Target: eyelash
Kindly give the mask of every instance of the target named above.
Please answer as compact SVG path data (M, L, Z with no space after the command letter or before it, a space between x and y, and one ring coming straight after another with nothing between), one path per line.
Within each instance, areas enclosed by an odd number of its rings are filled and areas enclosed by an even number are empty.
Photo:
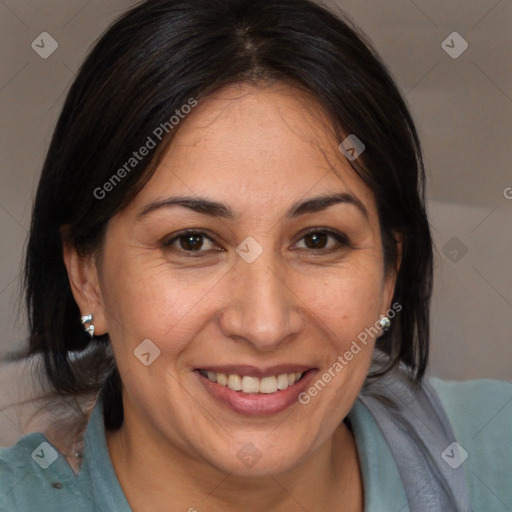
M338 251L345 248L352 248L352 245L348 237L343 233L339 233L330 229L314 228L303 233L299 239L294 245L298 244L302 240L309 235L318 234L325 234L329 238L336 239L337 245L332 247L316 249L312 248L293 249L296 250L305 250L308 252L316 254L322 253L327 254ZM208 253L212 251L220 252L222 249L215 249L191 251L180 248L172 248L173 244L188 235L193 235L203 237L214 244L216 243L210 236L203 231L193 230L185 230L172 237L171 239L164 241L162 245L164 249L175 249L176 251L187 255L187 257L192 257L196 258L201 256L201 253Z

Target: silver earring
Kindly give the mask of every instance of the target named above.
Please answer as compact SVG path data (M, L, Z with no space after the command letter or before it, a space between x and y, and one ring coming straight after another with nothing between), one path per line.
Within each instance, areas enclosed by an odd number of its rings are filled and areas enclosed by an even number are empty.
M389 330L391 323L390 319L386 316L383 316L379 321L379 323L383 331L385 332Z
M88 332L91 338L94 336L94 332L95 328L93 324L92 325L93 318L93 314L89 314L81 317L81 322L83 326L84 324L85 331ZM87 327L86 324L91 324Z

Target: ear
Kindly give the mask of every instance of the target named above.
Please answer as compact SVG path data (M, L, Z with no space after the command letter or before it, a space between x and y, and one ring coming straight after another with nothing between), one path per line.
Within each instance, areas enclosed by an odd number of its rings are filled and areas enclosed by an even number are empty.
M96 260L93 255L87 256L83 256L79 255L75 247L68 243L63 242L63 255L64 263L66 267L71 289L75 300L81 312L82 316L93 313L93 319L92 323L95 329L95 335L100 335L105 334L108 330L105 320L105 315L104 304L99 283L99 276Z

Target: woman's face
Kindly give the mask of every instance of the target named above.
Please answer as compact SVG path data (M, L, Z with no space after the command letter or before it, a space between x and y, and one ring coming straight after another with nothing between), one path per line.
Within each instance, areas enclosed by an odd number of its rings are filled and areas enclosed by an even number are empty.
M261 88L242 85L226 87L200 103L186 118L153 177L125 210L110 219L101 256L97 260L99 303L93 309L98 334L108 331L124 386L125 426L189 457L233 474L261 474L292 469L328 440L350 410L368 372L374 341L369 335L365 345L356 339L388 311L394 288L394 272L385 272L379 223L373 194L349 165L326 129L327 121L318 105L285 86Z

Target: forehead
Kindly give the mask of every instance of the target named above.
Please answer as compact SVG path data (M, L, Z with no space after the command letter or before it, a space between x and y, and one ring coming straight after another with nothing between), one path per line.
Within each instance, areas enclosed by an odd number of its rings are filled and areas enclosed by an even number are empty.
M320 104L304 93L282 83L261 87L244 84L236 84L224 88L206 98L184 119L153 176L136 199L139 207L146 200L179 194L215 197L232 205L234 210L255 207L276 209L277 205L294 201L309 194L349 193L357 196L370 212L373 208L373 193L357 175L338 148L339 143Z

